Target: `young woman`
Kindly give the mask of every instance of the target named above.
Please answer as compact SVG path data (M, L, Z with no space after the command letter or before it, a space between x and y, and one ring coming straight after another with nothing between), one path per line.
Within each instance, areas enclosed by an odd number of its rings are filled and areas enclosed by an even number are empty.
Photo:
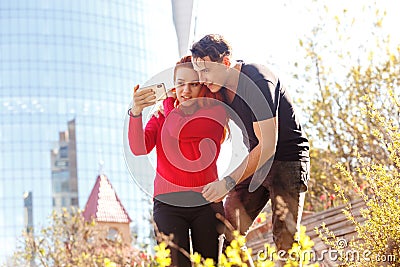
M227 133L227 113L222 103L222 93L212 93L207 87L200 84L197 72L193 70L190 56L186 56L179 61L174 70L175 92L169 91L168 96L163 102L164 112L151 117L143 130L141 113L144 107L154 104L155 100L154 93L150 90L138 90L139 86L135 87L133 97L133 106L128 112L130 116L128 137L131 150L135 156L147 154L156 146L157 158L156 176L154 182L154 200L153 215L158 231L168 235L173 233L173 242L179 247L189 252L189 228L192 236L193 251L200 253L204 258L213 258L217 263L218 251L218 235L223 232L223 225L216 217L216 213L224 214L222 203L211 203L204 199L201 192L205 185L218 179L216 161L220 151L220 146ZM191 265L190 260L177 249L171 248L172 266L186 267Z

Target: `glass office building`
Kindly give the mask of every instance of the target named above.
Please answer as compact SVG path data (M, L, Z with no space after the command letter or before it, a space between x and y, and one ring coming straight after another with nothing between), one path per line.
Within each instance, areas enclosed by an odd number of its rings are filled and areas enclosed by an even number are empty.
M83 209L99 171L99 161L104 162L103 172L107 175L115 190L133 220L131 227L138 233L140 242L152 231L151 225L145 222L151 208L149 195L143 193L131 178L124 161L122 140L124 119L131 100L133 84L143 83L152 76L175 63L178 57L178 44L172 16L171 2L163 0L61 0L57 1L45 0L1 0L0 5L0 264L14 251L17 238L29 223L37 227L45 225L54 204L54 167L52 171L51 153L60 142L59 133L68 130L68 122L75 121L76 176L78 200L72 200ZM140 170L152 180L153 170ZM29 200L24 202L24 196L29 196ZM29 201L29 212L25 212Z

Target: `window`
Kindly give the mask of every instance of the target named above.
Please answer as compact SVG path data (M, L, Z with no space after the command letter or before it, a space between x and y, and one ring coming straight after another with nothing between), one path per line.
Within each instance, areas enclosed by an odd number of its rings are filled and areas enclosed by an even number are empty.
M52 172L53 191L53 193L68 192L70 191L69 186L69 172L67 171L59 171L57 172Z
M79 202L77 197L72 197L71 200L71 206L79 206Z
M68 146L62 146L61 148L60 146L59 152L60 158L68 158Z
M118 229L114 228L115 227L110 227L108 231L107 238L108 239L112 241L115 241L120 237Z

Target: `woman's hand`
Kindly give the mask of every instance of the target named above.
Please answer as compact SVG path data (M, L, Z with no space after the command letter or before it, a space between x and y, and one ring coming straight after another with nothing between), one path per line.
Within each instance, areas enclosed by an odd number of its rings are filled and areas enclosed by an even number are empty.
M133 102L132 100L133 105L131 109L131 114L134 116L139 116L142 112L144 108L155 104L156 100L155 92L151 89L137 90L139 89L139 85L134 86L133 98Z

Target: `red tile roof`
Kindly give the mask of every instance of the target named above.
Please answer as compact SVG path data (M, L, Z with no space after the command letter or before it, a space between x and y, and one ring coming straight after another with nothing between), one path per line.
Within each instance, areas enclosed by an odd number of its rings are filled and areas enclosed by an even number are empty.
M90 221L92 218L99 222L106 222L129 223L132 221L113 188L110 182L106 176L102 174L98 176L95 184L90 195L86 204L85 209L83 213L85 220Z

